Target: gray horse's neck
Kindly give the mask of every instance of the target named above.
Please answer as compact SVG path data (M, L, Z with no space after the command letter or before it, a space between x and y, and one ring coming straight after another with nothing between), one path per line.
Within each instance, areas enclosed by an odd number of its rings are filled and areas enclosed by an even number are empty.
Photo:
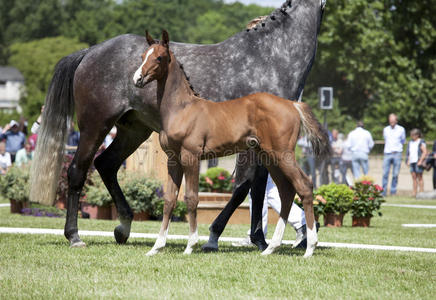
M200 95L214 101L223 101L256 92L268 92L286 98L298 98L315 57L316 49L316 40L319 28L321 11L320 0L294 0L285 2L281 9L277 9L264 21L249 31L245 30L216 45L197 45L196 49L187 49L183 47L178 52L175 48L175 54L183 64L188 74L202 74L202 76L191 76L191 82ZM206 75L202 60L208 61Z

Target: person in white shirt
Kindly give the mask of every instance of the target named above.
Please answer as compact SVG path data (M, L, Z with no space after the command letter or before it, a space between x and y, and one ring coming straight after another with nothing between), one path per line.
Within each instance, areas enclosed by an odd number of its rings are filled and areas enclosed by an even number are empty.
M356 129L350 132L348 136L348 146L352 154L352 165L353 175L356 181L361 175L360 168L362 168L364 176L365 174L366 176L369 170L368 156L370 152L374 145L371 133L363 128L364 126L363 121L358 121Z
M343 143L343 149L341 159L341 164L342 184L352 185L352 181L351 180L347 178L347 171L349 168L352 173L352 154L349 148L349 146L348 135L346 139Z
M403 145L405 142L405 129L401 126L397 124L397 116L394 114L389 114L389 125L385 127L383 131L383 135L385 142L384 150L383 169L383 195L386 196L388 186L389 172L392 165L392 179L390 191L390 195L395 195L398 181L398 177L400 170L402 157Z
M410 134L411 140L408 145L406 157L406 162L409 167L410 165L410 171L412 176L413 184L413 197L416 197L417 191L419 186L420 193L424 191L424 186L422 174L423 174L425 160L427 155L427 151L425 142L422 138L421 131L418 129L413 129Z
M6 145L4 141L0 142L0 175L2 175L6 174L12 163L10 154L7 152L6 151Z

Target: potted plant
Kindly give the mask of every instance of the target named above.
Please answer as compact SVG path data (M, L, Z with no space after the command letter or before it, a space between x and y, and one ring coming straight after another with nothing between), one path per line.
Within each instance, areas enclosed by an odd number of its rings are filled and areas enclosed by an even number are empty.
M353 199L353 192L347 185L343 184L339 184L331 183L332 184L322 186L314 192L315 199L321 199L321 196L325 201L325 205L323 202L320 206L324 215L324 225L330 227L341 227L342 225L344 215L350 210Z
M83 212L89 214L90 219L112 219L112 210L113 202L112 198L99 175L98 173L93 173L90 179L90 183L85 186L85 194L82 198L81 204L81 208Z
M5 198L9 199L11 205L10 207L11 213L21 213L22 209L28 207L29 197L29 171L28 167L15 167L10 168L6 174L0 177L0 191Z
M324 215L324 208L327 201L320 195L315 195L314 199L313 200L313 207L315 220L318 222L319 220L319 216ZM296 196L295 194L294 201L300 208L304 209L300 198L297 194Z
M384 188L368 180L363 180L355 183L354 187L352 187L354 194L353 200L351 205L352 221L352 226L357 226L370 227L370 219L377 213L380 217L382 214L380 211L381 205L384 201L382 194Z
M134 220L146 220L150 219L150 213L152 210L155 203L163 199L163 190L161 182L155 179L142 176L129 176L123 185L123 190L127 201L132 209L134 213Z
M185 217L187 212L187 207L184 201L177 201L176 206L173 211L173 214L171 220L177 222L185 221ZM153 218L158 220L162 220L163 214L164 200L158 200L153 206L152 216Z
M199 182L199 192L204 192L231 193L233 186L234 180L231 175L228 171L222 168L216 167L207 169L206 173L200 175Z

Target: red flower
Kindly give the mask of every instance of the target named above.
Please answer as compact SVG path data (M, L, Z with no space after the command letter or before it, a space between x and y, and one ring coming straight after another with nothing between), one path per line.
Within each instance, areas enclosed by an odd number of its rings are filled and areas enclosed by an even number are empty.
M221 180L225 180L226 179L225 176L221 175L217 177L219 178L217 179Z
M380 186L376 184L375 187L377 190L378 191L383 191L383 188Z
M233 179L232 177L231 182L234 183L235 181L234 177Z
M208 184L212 186L213 185L213 181L208 177L205 178L205 179Z
M371 185L371 182L369 181L362 181L361 183L365 185Z
M374 199L374 197L369 197L368 199L371 201L375 200Z

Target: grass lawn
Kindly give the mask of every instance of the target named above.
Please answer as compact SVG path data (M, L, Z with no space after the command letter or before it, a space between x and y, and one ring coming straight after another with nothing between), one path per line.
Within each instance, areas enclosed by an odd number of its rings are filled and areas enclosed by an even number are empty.
M71 249L63 236L0 234L0 298L94 298L98 297L123 298L285 298L312 298L433 299L436 292L436 254L422 253L318 248L312 259L302 259L303 252L283 245L276 254L262 258L254 248L236 248L227 243L220 243L220 253L204 254L197 248L190 257L182 254L186 241L168 241L166 251L152 258L144 256L155 240L130 239L127 245L116 245L113 238L103 237L82 237L89 247L82 249ZM383 207L383 217L374 217L370 228L351 228L351 217L346 214L344 228L320 228L319 241L357 243L436 248L436 229L403 228L402 223L436 223L436 210L389 207ZM65 219L28 217L9 214L9 208L0 208L0 227L24 227L63 228ZM118 221L81 220L78 229L112 231ZM159 222L134 222L131 231L158 233ZM436 201L396 197L388 199L388 203L399 203L436 205ZM229 225L223 236L243 237L249 225ZM172 223L169 234L187 234L188 223ZM201 235L208 235L208 226L202 224L198 230ZM295 233L288 226L285 239L294 239ZM270 227L268 232L271 237L274 228Z

